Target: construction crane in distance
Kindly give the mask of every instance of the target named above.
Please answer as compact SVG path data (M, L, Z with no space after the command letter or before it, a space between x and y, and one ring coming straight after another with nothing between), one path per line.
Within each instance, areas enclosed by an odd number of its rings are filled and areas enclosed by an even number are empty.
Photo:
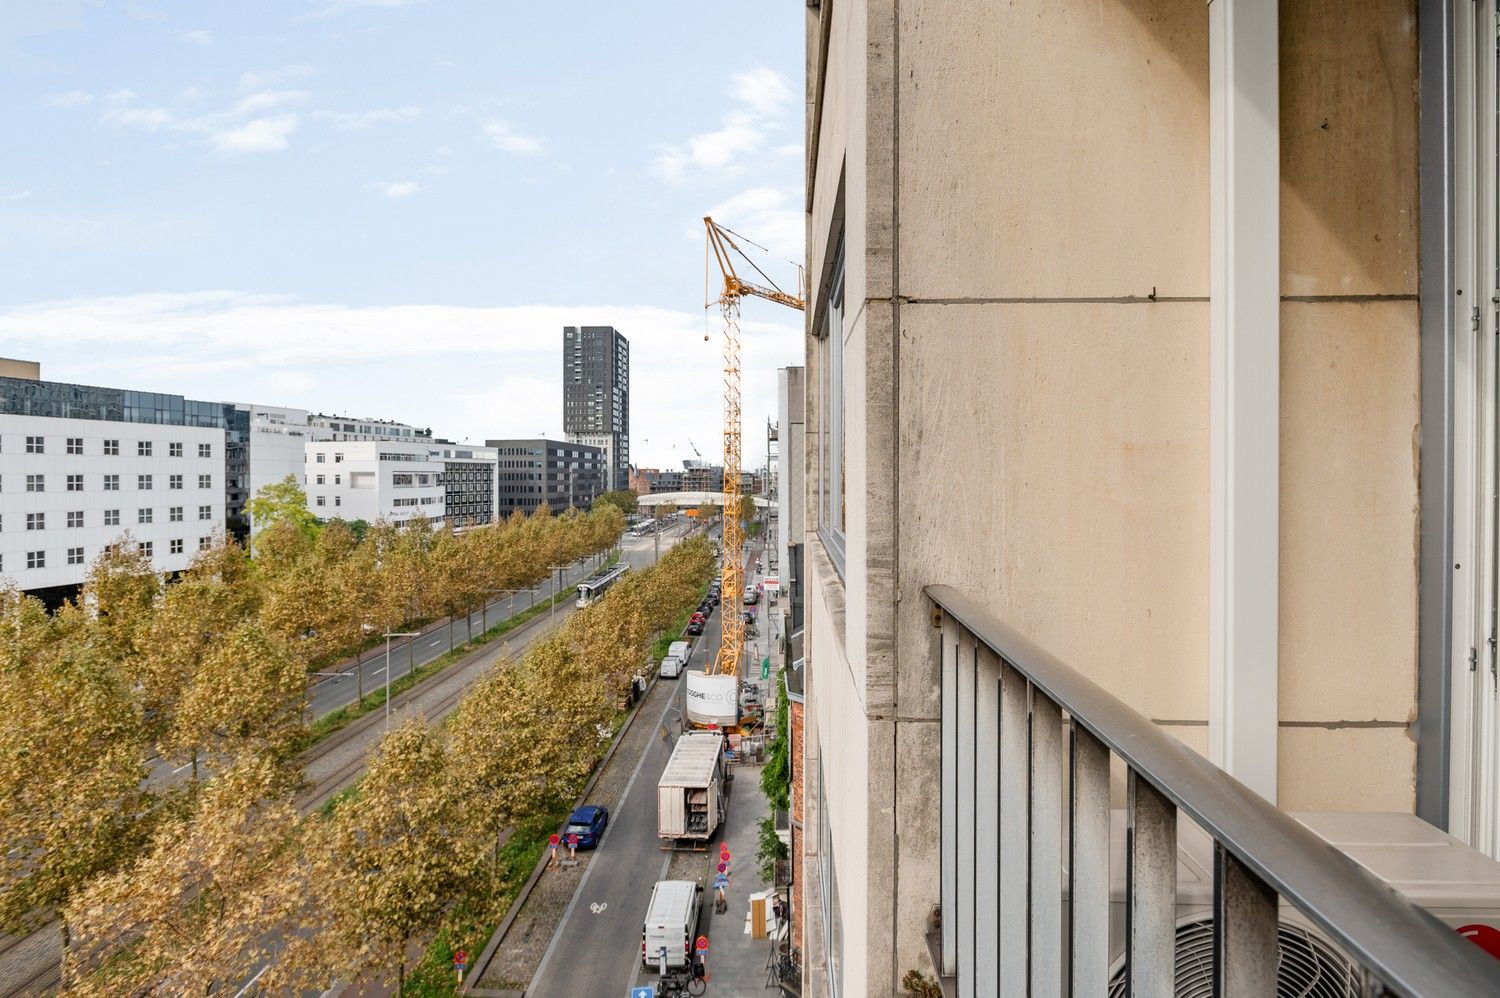
M744 528L740 517L741 495L741 418L740 303L745 296L754 296L802 311L805 307L801 268L797 295L782 291L744 251L735 239L765 252L762 247L705 217L707 250L713 256L722 277L722 287L716 299L723 319L723 486L721 606L722 645L709 671L715 675L739 678L743 655L745 628L741 607L744 573ZM741 277L736 259L759 277L762 284Z

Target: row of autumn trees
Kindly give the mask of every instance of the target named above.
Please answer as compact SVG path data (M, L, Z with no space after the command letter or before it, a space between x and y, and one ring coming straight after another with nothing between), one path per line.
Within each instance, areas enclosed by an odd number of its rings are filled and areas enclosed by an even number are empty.
M230 993L265 967L258 983L266 993L285 994L370 978L403 980L412 953L434 932L458 897L493 896L502 874L500 846L513 828L565 811L598 760L620 716L620 699L656 636L694 604L713 567L713 553L701 537L676 545L655 567L629 575L592 606L574 613L561 628L532 642L517 662L505 661L472 688L440 727L413 718L385 736L358 791L324 814L299 815L276 768L257 756L244 759L203 789L201 807L158 826L139 859L92 884L68 909L79 936L79 962L95 969L78 980L79 991L102 994Z
M150 853L161 830L224 806L225 795L249 786L277 805L301 782L295 759L306 738L309 670L347 658L380 633L476 607L495 590L530 587L549 577L551 567L606 550L618 540L625 522L617 508L552 517L548 512L455 533L416 519L403 527L377 522L358 539L346 523L315 523L288 506L284 516L268 516L253 558L231 540L220 538L176 580L164 581L126 536L93 564L80 596L53 613L0 578L0 869L0 928L25 932L57 919L66 977L78 898Z

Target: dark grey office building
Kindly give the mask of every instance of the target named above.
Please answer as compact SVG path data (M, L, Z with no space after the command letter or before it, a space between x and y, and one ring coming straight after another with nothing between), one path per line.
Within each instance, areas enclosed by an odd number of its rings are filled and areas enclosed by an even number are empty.
M564 406L564 431L568 441L599 447L604 453L606 469L605 490L628 489L630 460L629 441L630 428L629 395L630 367L628 339L612 327L606 326L564 327L563 362Z
M461 527L491 523L497 519L497 463L491 456L491 450L451 444L447 441L435 441L444 445L441 454L444 464L443 482L445 489L444 515L450 526Z
M587 509L604 490L605 459L603 448L578 443L536 438L487 440L485 446L497 449L497 503L499 516L503 518L518 510L528 514L544 501L556 512L561 512L571 505Z

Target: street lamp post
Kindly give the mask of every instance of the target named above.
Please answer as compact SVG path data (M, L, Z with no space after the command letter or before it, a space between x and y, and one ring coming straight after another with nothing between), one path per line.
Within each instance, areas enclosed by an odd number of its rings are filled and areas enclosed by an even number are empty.
M390 639L394 637L404 637L409 639L419 636L419 632L388 632L383 635L386 642L386 664L385 669L386 675L385 688L385 731L389 732L391 691Z
M551 567L558 573L558 583L554 585L549 613L549 621L555 618L555 613L557 602L557 598L561 591L561 586L563 578L563 572L570 566L566 565L555 565Z
M514 595L518 594L521 590L503 589L498 589L491 592L489 596L493 596L503 594L509 594L512 598L512 617L514 614ZM489 603L487 599L482 609L482 627L486 633L488 629L487 622L487 611Z

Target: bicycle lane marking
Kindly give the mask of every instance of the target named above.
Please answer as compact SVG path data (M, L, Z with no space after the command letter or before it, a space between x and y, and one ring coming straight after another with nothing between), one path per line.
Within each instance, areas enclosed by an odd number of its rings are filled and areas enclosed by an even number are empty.
M531 978L532 983L540 980L553 955L579 899L583 893L596 864L591 861L567 905L538 966ZM653 738L647 740L631 776L621 796L618 807L623 808L655 742ZM663 709L659 718L657 727L664 725L667 715L679 697L675 689ZM595 851L595 861L603 846L616 826L616 822L610 822Z

